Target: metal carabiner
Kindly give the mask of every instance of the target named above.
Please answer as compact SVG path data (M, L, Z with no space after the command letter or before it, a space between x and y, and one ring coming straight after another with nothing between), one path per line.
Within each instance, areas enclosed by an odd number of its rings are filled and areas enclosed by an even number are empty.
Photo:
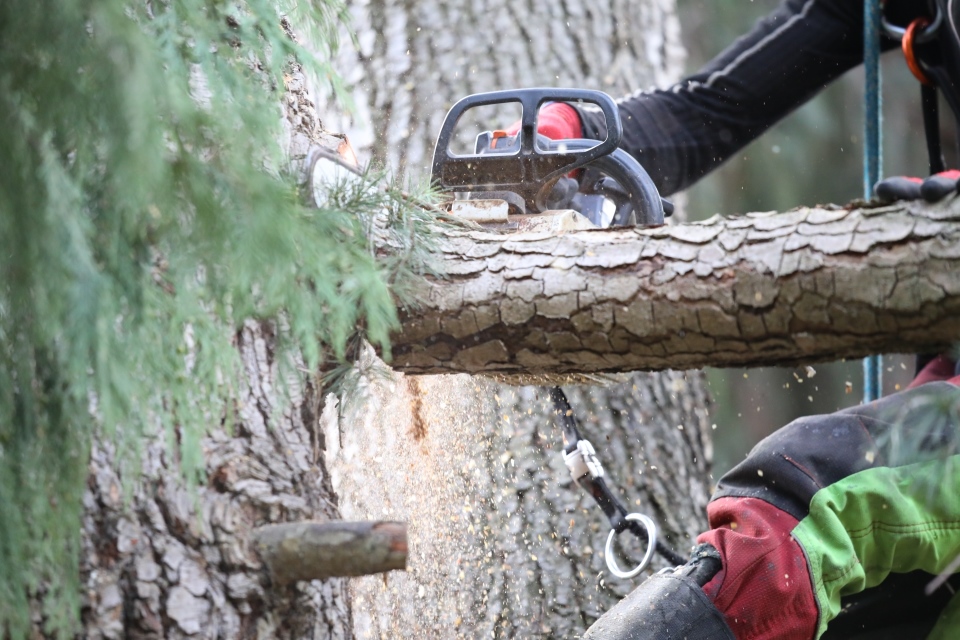
M905 33L901 42L901 46L907 66L911 72L920 83L924 85L933 85L933 83L924 71L923 67L917 58L914 51L914 44L916 41L916 32L924 27L927 22L925 18L917 18L907 27Z
M924 43L933 39L941 25L943 21L943 14L939 1L936 5L936 14L933 20L921 31L914 36L914 43ZM901 41L906 32L908 27L902 27L892 24L883 16L881 16L881 23L884 31L889 37Z
M643 514L632 513L625 516L625 520L637 521L643 524L647 531L648 543L647 548L642 560L634 569L624 572L618 566L614 557L613 541L617 534L616 529L611 529L605 548L605 560L608 568L613 575L622 579L630 579L638 575L649 563L652 558L657 542L657 525L651 518Z

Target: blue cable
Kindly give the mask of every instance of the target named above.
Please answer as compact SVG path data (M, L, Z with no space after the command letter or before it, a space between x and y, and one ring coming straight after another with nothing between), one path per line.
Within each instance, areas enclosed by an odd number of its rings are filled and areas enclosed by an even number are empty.
M864 0L864 67L865 71L864 152L863 193L866 200L871 199L873 186L879 180L882 169L881 141L881 81L879 61L880 49L881 18L882 14L881 0ZM881 389L882 356L872 355L863 359L864 387L864 401L869 402L879 398Z

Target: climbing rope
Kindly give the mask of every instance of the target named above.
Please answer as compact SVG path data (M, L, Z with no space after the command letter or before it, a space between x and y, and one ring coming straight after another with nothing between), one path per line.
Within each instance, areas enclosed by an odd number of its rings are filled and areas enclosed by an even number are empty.
M863 175L864 199L869 200L872 195L873 186L879 180L882 169L881 159L881 82L879 61L882 12L881 0L864 0L864 59L865 81L864 171ZM869 402L880 398L882 360L880 356L872 355L863 360L864 384L864 401Z

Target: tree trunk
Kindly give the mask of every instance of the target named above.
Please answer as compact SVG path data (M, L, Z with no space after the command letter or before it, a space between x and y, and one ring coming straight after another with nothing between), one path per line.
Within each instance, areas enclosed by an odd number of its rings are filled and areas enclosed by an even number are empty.
M410 549L407 573L350 581L357 637L501 638L574 637L640 581L610 580L602 554L609 527L602 513L571 479L559 455L560 441L545 388L505 386L481 377L454 376L408 377L377 373L378 363L371 357L362 365L358 388L342 397L338 413L330 405L324 421L331 473L345 519L400 519L409 522ZM444 114L457 99L474 92L543 85L603 89L615 95L674 80L679 75L682 54L673 0L640 0L630 3L463 1L402 3L375 1L350 3L360 46L340 61L357 105L354 121L324 116L329 128L347 133L362 156L414 179L424 177ZM631 509L651 514L664 528L670 544L683 553L704 525L704 507L708 497L710 448L705 385L701 373L635 374L619 385L566 389L585 436L593 442L612 482ZM623 541L631 558L643 554L635 540ZM506 124L495 116L486 127Z
M245 367L237 427L229 434L217 416L201 445L207 481L192 497L179 480L178 456L194 454L187 443L164 447L165 434L148 434L139 476L128 481L133 499L123 502L124 483L108 448L100 445L93 454L84 528L85 634L92 638L191 638L510 637L566 637L577 633L634 585L608 582L601 557L607 524L559 464L544 393L533 388L516 389L465 376L432 378L361 378L359 390L346 398L338 420L328 413L324 431L318 430L319 397L309 374L278 380L271 326L249 323L236 337ZM423 166L442 113L461 93L526 84L579 84L628 91L623 75L640 84L663 83L677 75L677 30L672 3L649 0L634 8L575 4L530 6L536 25L516 7L420 3L404 6L365 5L371 17L359 37L369 55L361 59L367 94L357 88L358 113L378 114L374 129L390 132L376 147L381 162L412 170ZM658 518L672 545L682 550L702 525L709 459L703 381L697 374L637 374L622 388L568 389L570 398L625 502ZM316 580L285 586L272 582L253 544L255 530L270 523L341 518L409 521L409 572L353 580L349 590L345 579ZM292 73L285 109L294 159L319 135L317 120L300 74ZM636 63L641 49L654 64ZM551 31L543 30L543 15L550 15ZM339 506L332 483L345 498Z
M125 479L117 468L113 450L99 443L92 452L82 535L83 621L85 638L271 638L339 640L353 637L346 578L315 580L286 585L273 582L254 546L256 528L273 523L339 520L340 516L323 455L325 444L319 427L320 397L314 376L303 374L303 364L281 380L273 352L277 337L273 325L248 322L234 339L244 365L238 404L212 416L207 435L198 445L180 441L180 434L145 433L141 466ZM323 136L302 74L296 66L289 75L285 105L285 123L292 159L297 160ZM202 455L205 482L193 493L185 487L179 465L182 457ZM35 637L44 637L41 618L36 617ZM225 428L225 416L234 414L234 429Z
M393 367L410 373L469 372L542 374L583 373L711 366L756 366L854 358L881 352L937 352L949 346L960 330L960 198L944 205L909 203L866 209L806 209L658 228L571 232L563 235L450 232L441 248L440 268L450 275L427 284L419 297L420 307L407 310L403 328L392 340Z
M242 390L235 431L228 433L218 417L201 444L208 481L193 495L183 486L176 456L163 434L155 434L143 444L144 454L138 477L125 480L116 472L113 453L101 445L94 449L84 522L82 568L87 589L83 618L87 638L239 638L340 639L352 637L345 578L301 582L288 586L272 583L254 546L254 528L268 523L339 518L337 505L324 464L322 435L317 428L319 403L316 386L304 375L280 381L272 355L273 333L270 327L249 322L235 339L243 359L246 387ZM130 501L123 498L124 482L135 491Z

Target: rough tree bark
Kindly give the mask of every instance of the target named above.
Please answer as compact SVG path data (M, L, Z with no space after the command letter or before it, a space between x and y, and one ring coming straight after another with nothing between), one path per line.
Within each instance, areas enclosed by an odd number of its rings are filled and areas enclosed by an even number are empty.
M936 352L950 345L960 333L960 198L934 205L911 203L860 209L803 209L659 228L503 235L485 232L450 232L442 246L441 268L448 276L425 285L419 308L407 310L403 328L392 339L395 368L410 373L468 372L507 373L579 373L710 366L756 366L854 358L879 352Z
M145 453L139 476L129 481L135 491L131 501L123 498L123 485L109 448L97 446L92 456L89 488L85 501L83 570L87 591L84 612L85 638L350 638L351 628L345 578L303 582L290 586L272 584L253 545L253 529L264 524L294 520L331 520L339 516L322 455L323 443L317 427L319 400L316 387L306 378L284 380L289 395L283 394L272 354L273 334L270 327L250 322L235 338L243 359L246 387L242 390L237 429L228 434L222 425L212 425L202 444L209 482L193 496L183 485L177 463L162 434L156 434L144 444Z
M346 578L306 581L287 586L272 583L253 545L253 532L258 526L289 521L340 519L337 503L324 462L322 433L318 429L320 398L314 377L297 370L281 381L274 355L275 333L272 325L249 322L234 338L243 363L240 403L213 416L202 444L207 483L192 495L182 483L175 450L162 433L148 434L138 477L121 479L112 449L98 443L92 453L83 529L82 577L86 588L82 613L84 638L232 638L345 639L353 637ZM289 74L284 117L292 156L296 159L323 136L301 72L295 67ZM223 425L223 415L237 413L237 425L229 434ZM40 618L36 619L35 638L44 637ZM124 496L125 486L133 491L130 500Z
M608 529L601 513L570 479L557 451L560 442L543 389L507 387L483 378L460 376L407 377L366 372L357 391L343 398L339 413L325 416L328 461L344 518L408 520L410 549L407 573L350 581L355 627L358 637L502 638L573 637L639 581L610 581L601 555ZM616 95L675 79L680 72L681 50L673 0L534 2L435 0L414 3L376 0L350 3L360 49L347 52L337 68L347 75L357 107L354 120L323 114L327 127L348 134L361 155L412 178L423 177L444 114L458 98L474 92L542 85L599 88ZM632 375L623 385L566 389L588 438L593 441L627 504L658 518L674 546L683 552L704 524L703 508L707 499L710 451L706 412L708 401L701 373L672 373Z

